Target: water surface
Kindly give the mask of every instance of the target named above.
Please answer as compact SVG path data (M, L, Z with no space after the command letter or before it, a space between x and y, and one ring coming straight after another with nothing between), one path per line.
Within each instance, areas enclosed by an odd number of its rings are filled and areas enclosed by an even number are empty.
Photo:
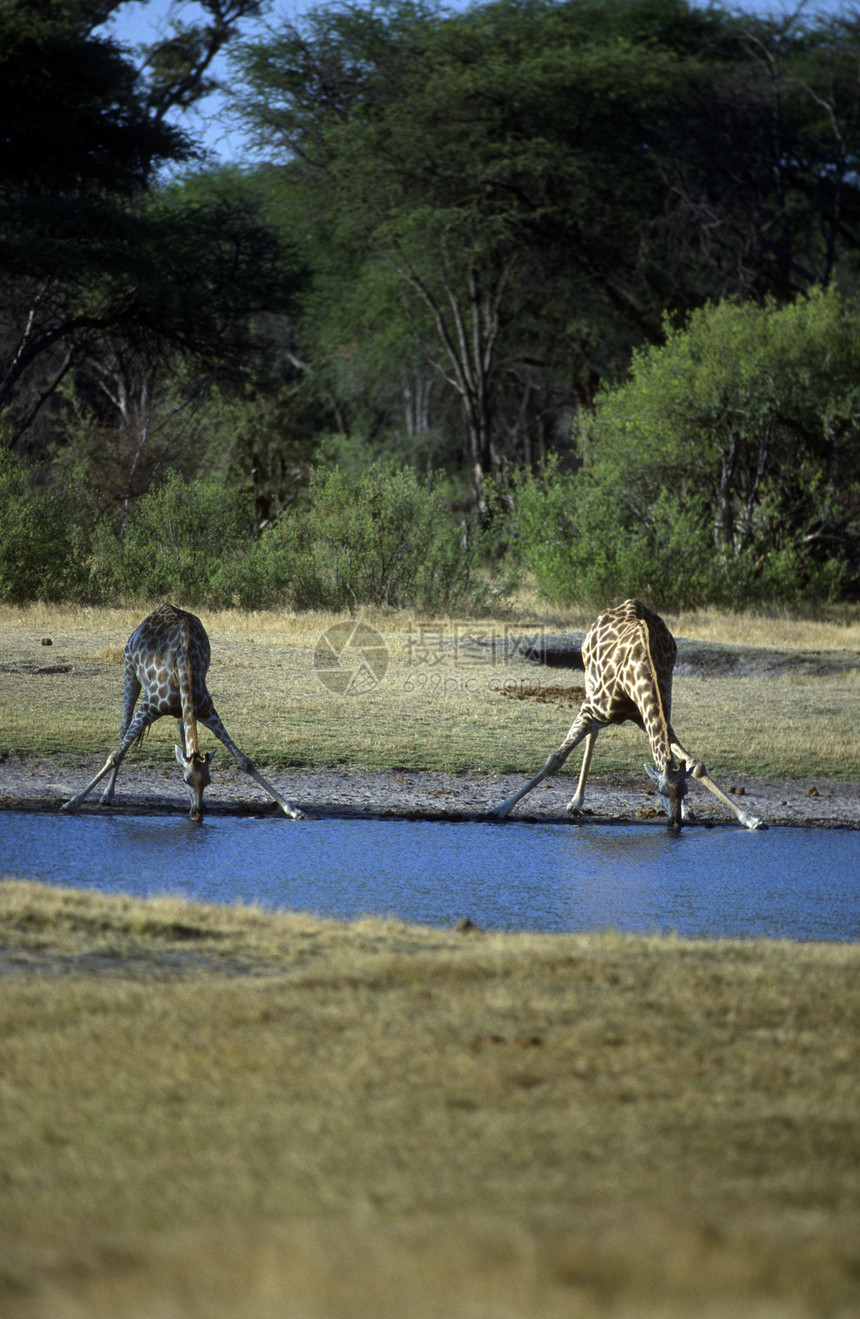
M774 937L801 940L856 940L860 935L860 831L776 828L754 833L738 828L689 828L673 839L664 828L640 824L610 827L508 821L502 824L369 820L210 819L194 826L187 818L60 816L13 812L0 814L0 874L140 896L174 894L178 901L242 902L345 919L371 914L444 927L465 916L484 929L569 932L611 927L630 932L675 932L688 937Z

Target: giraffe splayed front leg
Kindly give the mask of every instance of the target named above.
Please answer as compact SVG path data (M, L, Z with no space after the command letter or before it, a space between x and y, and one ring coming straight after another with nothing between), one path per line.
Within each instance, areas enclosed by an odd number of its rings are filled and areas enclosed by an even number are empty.
M305 818L304 813L286 801L258 770L251 759L233 742L210 700L206 713L200 713L200 721L224 744L234 757L240 770L251 778L270 795L281 808L285 815L293 819Z
M759 830L768 828L766 823L750 813L745 811L724 792L714 781L709 774L704 764L695 760L676 743L677 753L685 759L688 773L734 813L741 824L749 830Z
M126 699L120 745L111 753L101 769L80 792L61 806L61 810L70 813L75 812L89 794L106 775L110 774L110 779L101 799L101 804L108 805L112 803L117 776L126 753L158 716L146 701L138 711L133 720ZM129 689L127 682L126 695Z

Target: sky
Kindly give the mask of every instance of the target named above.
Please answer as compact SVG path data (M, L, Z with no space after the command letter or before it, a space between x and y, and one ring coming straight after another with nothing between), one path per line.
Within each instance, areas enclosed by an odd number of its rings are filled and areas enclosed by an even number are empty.
M129 0L113 17L108 27L111 34L124 44L134 48L142 44L149 44L169 33L172 19L191 23L203 13L195 0ZM199 138L215 157L222 160L241 160L244 153L241 136L230 123L225 111L224 97L215 93L179 120L192 137ZM266 19L246 22L242 27L243 34L250 37L281 17L292 21L317 4L319 0L275 0ZM781 13L797 8L797 0L723 0L725 7L756 14ZM843 0L810 0L810 7L817 13L838 13L843 7ZM226 59L220 56L213 70L216 77L226 78L228 74ZM446 0L451 9L465 8L467 0ZM708 0L693 0L705 7Z

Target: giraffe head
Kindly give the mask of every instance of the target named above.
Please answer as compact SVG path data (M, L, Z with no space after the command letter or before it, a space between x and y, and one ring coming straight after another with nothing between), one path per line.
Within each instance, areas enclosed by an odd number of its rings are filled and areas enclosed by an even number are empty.
M176 759L183 772L183 777L188 790L191 803L190 817L192 821L200 821L203 817L203 792L210 782L210 768L214 755L214 751L202 756L195 751L189 758L182 748L176 745L175 750Z
M644 767L648 775L656 781L664 809L669 819L669 828L674 834L681 831L683 800L687 792L687 767L683 761L678 765L672 756L665 764L662 771L658 771L655 767L646 763Z

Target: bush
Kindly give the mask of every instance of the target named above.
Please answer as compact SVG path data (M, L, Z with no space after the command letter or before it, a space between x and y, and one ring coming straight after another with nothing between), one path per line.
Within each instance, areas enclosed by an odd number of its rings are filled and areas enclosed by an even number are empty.
M533 573L540 594L558 604L575 604L597 609L624 598L639 597L658 609L683 609L712 604L738 609L765 603L793 605L834 600L841 592L846 568L835 560L818 561L806 547L794 545L765 554L753 546L734 554L720 552L714 545L712 508L703 494L690 495L683 501L663 489L645 511L623 484L604 483L587 473L561 474L552 462L541 475L522 475L514 490L515 545L523 565Z
M705 570L705 598L742 606L763 598L789 602L827 598L849 589L860 551L860 309L833 289L814 291L787 306L723 303L695 311L683 327L666 326L666 343L635 354L627 382L599 394L593 414L581 417L576 438L591 482L612 491L617 535L629 544L651 522L677 521L694 529L695 574ZM613 534L612 510L592 528L602 543ZM646 534L643 550L662 558L664 539ZM701 554L713 558L710 567L700 563ZM678 563L682 581L690 565ZM608 547L617 558L621 547Z
M271 575L288 580L292 607L337 609L364 605L446 609L477 601L481 593L474 571L479 539L475 529L458 526L435 479L421 485L413 469L376 465L356 477L346 477L339 469L315 472L310 483L309 509L286 516L262 539L268 555L280 567Z
M6 448L0 450L0 599L14 604L37 599L49 600L80 599L87 595L89 584L87 532L89 513L82 483L75 473L61 479L49 488L39 489L33 486L33 471Z
M448 609L457 604L474 604L482 595L473 572L479 541L458 526L436 482L422 486L411 468L374 467L356 477L337 470L317 472L311 479L309 508L290 512L256 538L251 531L251 499L214 482L186 482L176 473L169 474L160 486L141 499L122 538L102 524L94 535L93 587L105 598L169 599L192 606L264 608L289 602L294 608L350 608L365 604Z
M640 519L618 491L590 478L586 473L562 474L552 461L541 475L523 475L514 488L515 543L524 566L532 572L540 594L558 604L576 604L598 609L611 601L639 595L657 608L696 604L713 590L711 562L703 549L698 511L693 505L682 508L666 493L655 502L646 519Z
M256 604L254 564L248 559L252 546L249 529L251 512L248 499L215 481L187 482L173 470L158 487L142 496L122 537L102 525L95 534L95 578L103 595L122 598L167 599L192 605L226 606L235 603L246 605Z

